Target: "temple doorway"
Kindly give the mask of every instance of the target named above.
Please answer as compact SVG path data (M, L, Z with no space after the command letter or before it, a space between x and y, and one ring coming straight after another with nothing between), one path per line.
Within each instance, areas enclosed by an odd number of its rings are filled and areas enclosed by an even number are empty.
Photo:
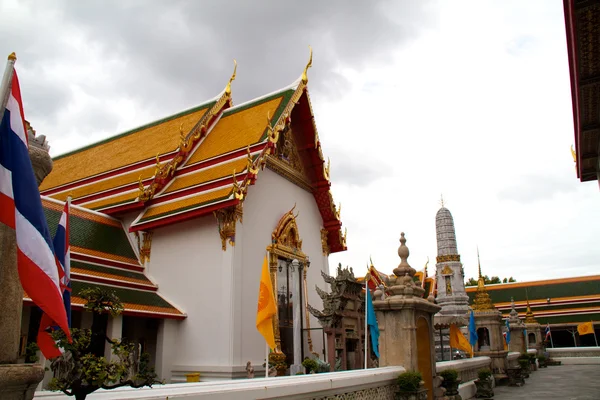
M489 351L490 347L490 342L489 333L488 329L484 327L481 327L477 329L478 341L477 343L479 352L480 351Z
M290 260L279 256L277 271L277 300L278 306L279 328L281 343L281 351L286 355L286 362L288 366L301 364L304 351L303 347L302 332L304 328L302 316L303 292L302 265L298 260Z
M418 369L421 373L427 390L428 400L433 400L432 365L431 342L431 334L429 324L423 317L417 319L417 330L416 334L417 338L417 353Z

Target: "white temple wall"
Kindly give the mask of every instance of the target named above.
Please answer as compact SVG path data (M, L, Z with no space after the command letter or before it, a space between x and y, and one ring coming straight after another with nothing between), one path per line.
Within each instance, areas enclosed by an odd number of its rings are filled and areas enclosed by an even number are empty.
M255 328L258 291L262 265L266 252L266 248L271 242L271 235L282 216L296 205L294 213L299 213L297 221L303 252L310 258L310 266L307 276L308 300L311 305L321 309L322 301L314 289L315 284L326 290L325 283L321 276L321 271L329 273L328 260L322 253L320 230L322 226L322 219L313 195L266 168L258 174L256 185L250 187L244 205L243 227L238 226L235 259L241 290L241 298L237 305L241 311L239 315L242 335L239 339L241 343L240 357L235 360L243 364L247 361L251 361L253 365L262 365L265 358L265 341ZM312 332L313 351L318 353L323 360L323 348L322 333L316 330ZM310 328L320 327L317 320L310 315ZM302 320L306 321L305 307L302 305ZM305 343L305 352L303 357L308 355L308 347Z
M220 299L224 292L230 293L229 288L230 282L223 282L220 273L222 268L223 256L216 220L211 214L204 217L154 230L149 268L149 274L152 280L158 284L160 293L171 303L187 314L187 319L178 322L179 327L177 337L167 338L177 344L172 361L173 365L189 366L192 371L199 365L229 366L228 352L230 332L229 327L222 319L223 311Z

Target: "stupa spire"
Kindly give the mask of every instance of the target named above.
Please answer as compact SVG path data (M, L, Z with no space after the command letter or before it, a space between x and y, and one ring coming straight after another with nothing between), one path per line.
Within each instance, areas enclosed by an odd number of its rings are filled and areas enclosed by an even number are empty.
M473 310L481 312L484 311L494 311L495 308L487 291L485 285L484 279L482 275L479 254L479 252L477 248L478 257L478 261L479 275L477 292L475 297L473 306Z
M526 300L527 304L526 313L525 323L532 324L536 324L538 323L534 316L534 315L530 307L530 303L529 302L527 288L526 290Z

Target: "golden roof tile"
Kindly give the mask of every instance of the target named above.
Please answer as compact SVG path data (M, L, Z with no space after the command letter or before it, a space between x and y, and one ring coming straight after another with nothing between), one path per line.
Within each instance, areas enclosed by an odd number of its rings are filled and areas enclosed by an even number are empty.
M121 167L144 160L154 158L157 153L162 154L172 151L177 148L180 140L180 125L184 132L189 132L214 102L211 102L178 114L124 133L106 140L54 158L53 169L40 186L41 191Z
M176 177L174 181L163 194L170 193L182 189L198 185L222 178L227 177L231 177L234 170L238 173L245 171L248 163L247 158L245 156L236 160L229 162L208 167L195 172Z
M109 206L127 202L135 200L139 194L139 190L135 188L135 190L111 197L105 198L87 203L82 203L82 206L94 210L104 208Z
M64 202L69 194L70 194L74 200L82 197L134 183L137 183L140 176L144 180L153 176L156 166L152 165L145 168L114 176L104 180L92 183L72 189L68 189L64 191L55 193L48 196Z
M229 186L206 193L201 193L197 195L178 200L172 202L151 207L147 209L140 220L143 221L166 214L171 214L185 208L190 208L201 205L204 203L213 202L217 200L229 197L232 192L232 185L227 185Z
M258 143L266 130L267 122L267 114L273 116L285 97L285 93L281 93L281 95L267 101L246 107L240 107L240 109L227 110L213 129L188 161L186 164L189 165L227 153L242 148Z

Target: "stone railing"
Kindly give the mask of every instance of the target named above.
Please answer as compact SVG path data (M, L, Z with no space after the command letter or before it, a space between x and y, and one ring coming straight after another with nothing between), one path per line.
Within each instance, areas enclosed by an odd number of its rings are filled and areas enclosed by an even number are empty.
M263 399L285 399L294 400L303 399L326 400L335 398L354 399L391 400L395 399L396 385L396 380L399 374L406 371L403 367L385 367L373 369L347 371L308 375L300 375L285 377L245 379L209 382L189 383L181 383L165 385L157 385L152 388L143 388L139 389L123 388L107 391L100 390L87 397L91 400L126 399L174 399L197 400L203 399L220 400L236 400L256 398ZM35 399L71 399L70 397L54 392L36 392Z
M472 381L478 378L478 370L485 368L491 368L491 358L486 356L482 357L477 357L469 359L437 362L436 365L436 369L438 374L447 369L454 369L458 371L459 377L463 384L469 381Z
M518 368L519 366L518 359L520 355L520 353L518 352L511 352L507 354L508 367L511 368Z
M573 347L569 348L547 348L546 351L551 359L554 359L568 357L600 357L600 347Z

